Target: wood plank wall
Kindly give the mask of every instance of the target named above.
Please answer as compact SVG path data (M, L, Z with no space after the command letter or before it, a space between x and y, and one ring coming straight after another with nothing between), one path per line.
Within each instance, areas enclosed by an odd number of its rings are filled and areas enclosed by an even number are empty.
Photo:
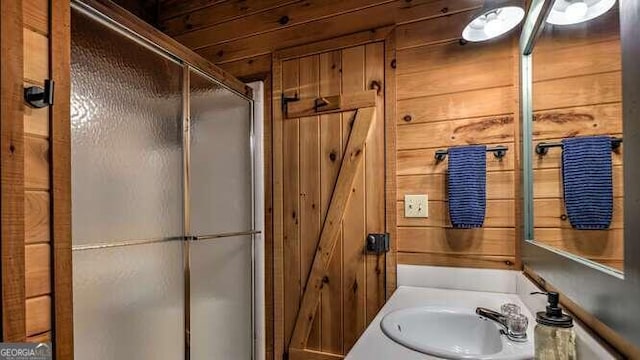
M513 50L518 45L514 36L483 44L461 44L458 39L472 12L463 12L455 15L399 26L397 30L397 185L398 263L497 268L516 268L515 200L514 161L516 153L514 115L517 111L517 86L514 75L518 62ZM447 161L437 162L434 158L434 152L439 149L466 144L507 145L509 150L503 159L497 159L491 153L487 153L487 211L484 227L477 229L453 229L449 223L446 184ZM403 198L407 194L429 194L429 218L405 219Z
M271 55L273 51L353 34L354 39L366 38L366 32L389 25L397 25L396 91L397 151L397 241L399 263L500 268L516 268L519 262L516 255L517 239L515 228L515 134L514 117L518 109L516 40L514 36L490 43L461 45L458 41L463 28L473 14L482 4L483 0L377 0L268 0L234 0L186 2L163 0L159 9L160 28L170 35L240 78L251 79L271 73ZM436 163L432 155L436 149L455 145L476 144L509 145L507 156L500 161L488 155L488 202L486 227L474 230L455 230L450 228L447 212L447 199L445 185L447 162ZM406 219L402 214L404 194L428 193L430 201L430 217L426 219Z
M51 286L50 203L51 199L50 186L50 157L49 153L50 141L49 116L50 108L34 109L25 105L24 111L25 175L25 255L26 335L28 341L39 342L51 340ZM43 85L44 80L50 78L49 67L49 0L23 0L24 72L24 86Z
M0 189L1 210L0 225L0 282L2 286L0 312L1 319L0 330L0 340L4 342L23 342L25 338L25 293L24 280L25 274L24 213L24 112L22 103L23 93L23 32L22 1L0 1L0 54L1 58L0 65L0 172L1 176Z
M619 30L619 12L612 10L600 18L566 29L548 27L537 43L533 56L534 144L544 141L559 141L563 138L584 135L608 135L622 137L622 93L621 52ZM583 231L572 229L566 217L562 198L561 165L561 150L551 148L547 156L534 158L534 214L535 238L544 243L615 268L622 270L624 253L623 238L623 190L622 149L612 153L614 193L614 207L612 224L609 230Z

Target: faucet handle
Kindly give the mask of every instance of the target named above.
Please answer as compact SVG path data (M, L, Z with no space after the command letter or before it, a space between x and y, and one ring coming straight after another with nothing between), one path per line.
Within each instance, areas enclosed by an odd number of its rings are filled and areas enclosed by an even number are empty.
M507 336L510 340L518 342L523 342L527 340L527 334L526 334L528 326L528 319L525 315L521 314L510 314L506 316Z
M520 314L521 312L520 306L516 304L512 303L506 303L501 306L501 313L506 316L510 315L511 314Z

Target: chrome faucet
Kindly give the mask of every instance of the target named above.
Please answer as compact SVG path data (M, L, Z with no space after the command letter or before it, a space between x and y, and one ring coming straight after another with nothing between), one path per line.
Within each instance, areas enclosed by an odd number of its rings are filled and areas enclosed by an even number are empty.
M508 317L501 313L482 307L478 307L475 311L477 315L495 322L502 326L501 334L506 335L509 340L516 342L527 342L527 336L526 332L527 328L527 324L525 322L524 327L520 326L509 326L511 325L508 320Z

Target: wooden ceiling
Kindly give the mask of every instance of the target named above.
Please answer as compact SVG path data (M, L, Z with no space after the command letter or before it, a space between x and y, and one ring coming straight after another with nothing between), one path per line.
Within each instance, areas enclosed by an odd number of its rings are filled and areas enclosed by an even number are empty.
M157 27L159 19L158 17L159 5L159 0L111 0L115 3L119 5L143 20L148 23L152 25Z
M198 0L194 1L160 0L158 15L160 29L213 62L219 64L242 62L250 63L254 68L270 66L270 54L273 50L286 48L364 31L368 31L394 24L401 25L432 18L443 17L442 28L451 28L448 22L461 20L452 15L467 16L469 10L479 8L484 0ZM404 31L421 31L408 25ZM458 32L451 37L460 37Z

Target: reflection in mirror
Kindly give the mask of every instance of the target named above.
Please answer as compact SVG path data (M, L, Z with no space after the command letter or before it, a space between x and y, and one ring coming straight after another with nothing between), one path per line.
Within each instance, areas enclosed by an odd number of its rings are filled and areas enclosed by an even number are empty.
M549 17L533 50L533 145L538 147L533 153L533 226L535 241L584 259L590 260L619 272L623 271L623 181L622 146L617 141L609 142L611 137L622 139L621 54L618 4L597 18L569 25L552 24Z

